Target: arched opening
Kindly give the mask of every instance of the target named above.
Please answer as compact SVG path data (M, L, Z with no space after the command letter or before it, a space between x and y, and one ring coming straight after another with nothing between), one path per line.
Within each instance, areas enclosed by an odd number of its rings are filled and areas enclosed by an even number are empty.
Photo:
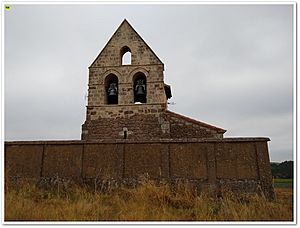
M105 85L106 99L106 103L109 104L118 104L118 80L117 76L113 74L110 74L106 77L105 81Z
M147 101L147 88L146 77L143 73L139 72L138 73L134 75L133 79L133 83L134 99L134 103L146 103Z
M129 47L125 46L121 49L120 55L121 57L121 65L131 65L131 51Z

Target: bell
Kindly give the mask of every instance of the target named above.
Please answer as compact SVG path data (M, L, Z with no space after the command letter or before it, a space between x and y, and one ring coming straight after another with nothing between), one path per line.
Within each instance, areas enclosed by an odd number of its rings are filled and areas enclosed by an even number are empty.
M140 96L145 94L144 90L143 85L138 85L137 87L137 91L136 93L139 97Z
M108 96L117 96L117 88L115 83L111 83L113 84L110 84L110 86L108 90Z
M137 80L136 90L136 94L137 96L141 96L145 94L145 88L144 81L142 79L138 79L140 80Z
M116 96L117 94L115 89L110 89L112 90L109 90L108 96Z

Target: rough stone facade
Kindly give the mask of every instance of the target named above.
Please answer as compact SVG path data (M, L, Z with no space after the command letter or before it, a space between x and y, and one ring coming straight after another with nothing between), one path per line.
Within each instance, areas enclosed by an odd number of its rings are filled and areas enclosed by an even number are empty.
M89 140L106 139L120 139L124 138L123 128L128 129L128 133L127 138L137 140L148 140L186 138L222 138L224 131L221 129L208 125L169 111L165 111L164 113L158 113L155 109L154 113L150 113L152 109L148 109L149 114L139 114L131 115L130 117L102 118L92 121L87 121L82 130L88 129L89 134L88 137ZM83 135L84 140L87 135ZM130 113L132 111L124 111Z
M88 103L87 107L86 120L82 127L82 140L103 139L120 139L124 138L124 128L128 133L128 137L137 140L148 140L164 138L222 138L225 130L173 113L167 110L167 101L168 97L164 80L164 66L161 61L125 19L108 42L102 51L89 68ZM146 103L135 104L134 99L134 82L137 75L143 75L146 79ZM107 80L112 76L118 78L118 100L117 104L108 104L107 91ZM122 64L123 50L131 53L131 64L127 65Z

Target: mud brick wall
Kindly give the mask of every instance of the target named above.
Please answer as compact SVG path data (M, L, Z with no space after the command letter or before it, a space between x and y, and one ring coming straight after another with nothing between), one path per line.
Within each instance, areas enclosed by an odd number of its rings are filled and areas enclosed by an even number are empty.
M31 178L36 179L40 178L42 174L43 158L44 144L40 143L27 144L19 143L5 144L5 172L9 173L9 176L16 178L20 177L23 178Z
M254 192L262 189L266 196L271 198L274 194L272 183L272 178L268 151L267 138L229 138L225 139L162 140L138 142L128 140L80 141L36 141L14 142L5 142L5 167L6 177L11 180L26 179L32 179L38 181L44 178L53 178L57 177L79 181L83 181L87 179L135 179L139 176L147 173L151 178L168 180L185 179L199 183L205 186L214 186L218 188L229 188L237 191Z

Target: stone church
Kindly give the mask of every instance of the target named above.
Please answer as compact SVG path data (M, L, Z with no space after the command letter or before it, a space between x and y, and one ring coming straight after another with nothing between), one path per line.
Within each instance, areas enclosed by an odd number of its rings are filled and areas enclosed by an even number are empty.
M164 64L128 22L124 20L115 32L99 55L94 61L89 68L88 97L88 102L85 122L82 126L82 140L107 139L150 140L165 139L192 138L222 138L226 130L192 119L170 111L167 108L167 102L172 96L171 87L164 82Z
M164 65L156 55L125 19L89 68L88 100L86 120L82 126L81 140L35 141L19 141L5 142L5 178L11 181L28 180L38 183L51 184L53 179L68 180L93 186L97 183L119 186L121 184L134 184L141 175L148 174L150 178L175 183L182 180L190 182L200 190L209 189L214 189L219 192L229 189L238 192L250 192L263 193L267 198L274 199L274 193L268 148L269 138L263 137L241 138L223 138L225 130L172 112L167 109L167 104L172 95L170 86L164 82Z

